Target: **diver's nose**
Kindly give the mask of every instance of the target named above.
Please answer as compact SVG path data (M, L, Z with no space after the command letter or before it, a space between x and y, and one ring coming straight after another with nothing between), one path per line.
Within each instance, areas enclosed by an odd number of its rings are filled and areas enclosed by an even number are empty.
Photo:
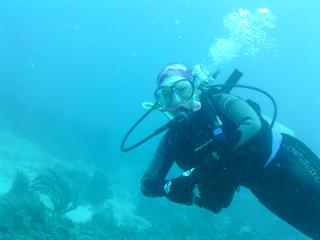
M181 103L183 99L182 98L180 95L175 92L173 92L172 95L172 102L171 100L172 105L175 105Z

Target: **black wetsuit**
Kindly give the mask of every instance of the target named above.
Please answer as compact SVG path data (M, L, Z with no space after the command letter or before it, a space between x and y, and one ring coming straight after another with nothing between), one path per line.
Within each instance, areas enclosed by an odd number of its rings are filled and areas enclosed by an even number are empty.
M209 161L214 164L214 168L210 170L210 174L198 180L197 185L201 194L201 199L195 203L216 213L230 205L236 189L240 186L244 186L250 189L257 198L269 209L284 220L313 239L320 239L320 161L314 153L306 146L298 140L286 134L281 134L281 140L276 140L267 122L263 120L258 111L245 101L232 95L222 93L202 97L202 106L200 110L193 113L191 119L182 126L174 126L170 128L161 141L154 157L141 182L141 188L144 195L151 197L165 196L163 188L166 176L175 161L182 170L187 170L198 167ZM216 116L218 116L224 136L224 141L217 140L212 134ZM215 114L211 114L214 107Z

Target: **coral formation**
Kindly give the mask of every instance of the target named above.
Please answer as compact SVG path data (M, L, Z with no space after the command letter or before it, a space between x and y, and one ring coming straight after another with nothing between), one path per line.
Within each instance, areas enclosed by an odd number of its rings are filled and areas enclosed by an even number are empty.
M73 190L69 185L62 181L58 175L55 172L48 170L46 174L42 174L35 178L32 183L31 188L32 191L37 191L42 194L44 194L50 199L52 206L51 210L52 214L56 217L60 217L66 213L76 208L79 204L79 196L76 191Z

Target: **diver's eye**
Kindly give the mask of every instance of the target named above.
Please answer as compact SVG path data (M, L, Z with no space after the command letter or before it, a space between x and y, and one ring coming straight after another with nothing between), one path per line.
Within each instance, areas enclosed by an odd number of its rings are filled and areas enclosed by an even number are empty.
M188 80L179 80L181 81L177 81L174 86L173 86L176 92L181 96L186 99L190 98L193 94L194 90L194 85Z
M159 104L166 106L168 106L171 100L172 96L172 87L170 86L163 86L156 90L155 94L155 98L156 98Z

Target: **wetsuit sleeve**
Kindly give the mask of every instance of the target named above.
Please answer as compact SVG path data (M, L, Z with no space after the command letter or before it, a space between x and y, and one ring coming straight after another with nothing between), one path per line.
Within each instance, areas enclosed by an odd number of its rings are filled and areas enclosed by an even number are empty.
M231 141L233 150L238 148L243 145L255 136L260 130L262 126L261 120L258 115L252 107L245 101L233 95L225 94L216 94L212 96L213 102L218 112L222 113L225 117L235 124L236 130L232 137Z
M165 183L165 178L173 164L173 159L168 156L164 139L163 138L160 142L156 152L149 166L141 180L141 190L144 195L149 197L153 197L164 196L165 194L163 187Z

